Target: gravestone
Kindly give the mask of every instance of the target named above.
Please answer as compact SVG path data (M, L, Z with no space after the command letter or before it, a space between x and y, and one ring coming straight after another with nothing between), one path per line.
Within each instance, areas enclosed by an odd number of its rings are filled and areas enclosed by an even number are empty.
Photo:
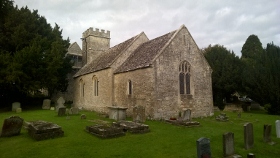
M18 116L12 116L4 120L4 123L2 127L2 132L0 136L3 137L7 137L19 135L23 124L23 119Z
M271 125L264 125L263 138L264 142L268 142L267 143L271 142Z
M16 102L12 103L12 111L16 111L17 108L21 108L21 104L19 102Z
M86 119L86 115L84 114L83 114L79 117L82 119Z
M66 107L64 105L65 101L63 97L60 97L57 101L56 111L58 112L58 109L61 107Z
M72 107L71 109L70 107L69 114L75 114L73 115L79 114L79 108L75 107Z
M66 107L60 107L58 111L58 116L65 116L66 114Z
M56 109L53 107L51 107L50 110L54 111Z
M254 145L254 139L253 128L253 124L251 123L247 123L245 124L244 125L244 142L245 148L246 150L252 148Z
M230 132L226 133L224 133L223 136L223 149L224 157L230 156L235 154L234 147L234 133Z
M136 122L141 122L141 123L145 122L145 107L141 106L137 106L133 108L133 121Z
M275 124L276 130L277 139L278 138L280 138L280 120L276 120Z
M16 113L21 113L22 111L22 109L21 108L17 108L16 111Z
M199 138L196 142L197 146L197 158L211 158L210 140L207 138L201 137L203 138Z
M182 120L185 121L191 121L191 110L189 109L185 110L183 112Z
M49 110L50 109L51 101L50 99L44 99L43 102L42 109Z

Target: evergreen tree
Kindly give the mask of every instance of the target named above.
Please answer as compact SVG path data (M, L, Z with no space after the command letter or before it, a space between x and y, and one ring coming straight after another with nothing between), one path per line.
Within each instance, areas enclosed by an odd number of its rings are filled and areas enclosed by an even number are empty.
M219 106L219 108L223 109L224 105L223 100L226 99L229 101L229 99L233 93L238 91L240 87L241 83L241 77L240 75L242 71L242 65L241 61L238 56L235 55L234 52L231 52L225 48L226 47L220 45L216 45L212 46L211 45L204 49L204 54L213 71L212 74L212 85L213 91L214 105Z
M11 5L0 12L4 12L5 17L1 18L2 23L0 30L0 78L0 92L1 100L11 99L8 94L13 94L13 96L19 96L23 94L27 95L36 92L41 88L48 89L51 93L55 90L62 91L66 89L67 83L66 77L69 72L71 72L71 65L69 59L65 58L65 54L69 45L69 39L65 40L62 37L62 31L57 24L52 28L50 24L48 24L45 18L39 15L37 10L30 11L27 7L19 8ZM12 1L5 1L9 4L12 4ZM0 4L2 5L2 0Z

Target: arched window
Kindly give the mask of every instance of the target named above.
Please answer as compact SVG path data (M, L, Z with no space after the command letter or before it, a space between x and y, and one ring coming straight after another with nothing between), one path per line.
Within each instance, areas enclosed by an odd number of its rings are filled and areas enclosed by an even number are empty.
M81 78L80 80L80 96L83 97L84 97L84 93L85 89L84 91L85 87L85 84Z
M94 96L98 96L98 82L99 84L98 78L94 76L93 79L93 88Z
M190 76L191 78L190 72L191 68L189 67L191 67L189 63L186 61L184 61L180 64L179 69L179 86L180 94L190 94Z
M128 95L131 95L132 93L132 81L130 79L128 82Z

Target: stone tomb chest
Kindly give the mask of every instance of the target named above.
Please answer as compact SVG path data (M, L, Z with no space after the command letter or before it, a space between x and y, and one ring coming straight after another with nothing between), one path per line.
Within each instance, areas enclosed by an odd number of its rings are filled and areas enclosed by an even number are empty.
M28 130L29 135L33 138L38 141L52 138L61 137L64 135L64 131L62 131L61 127L56 124L50 123L52 122L40 121L34 121L32 122L25 122L27 130Z
M129 109L125 107L112 106L108 107L109 109L109 118L111 119L118 120L116 121L121 120L125 120L126 118L126 110Z

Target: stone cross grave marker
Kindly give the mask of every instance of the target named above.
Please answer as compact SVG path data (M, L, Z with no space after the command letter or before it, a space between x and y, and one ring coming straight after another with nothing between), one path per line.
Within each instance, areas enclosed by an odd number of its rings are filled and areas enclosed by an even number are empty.
M271 142L271 125L264 125L263 138L264 142L268 142L267 143Z
M200 138L196 141L197 147L197 158L211 158L210 140L207 138L202 137Z
M4 120L4 123L2 127L2 132L0 136L3 137L7 137L19 135L23 124L23 119L18 116L12 116Z
M79 108L75 107L71 107L73 108L70 108L69 113L71 114L75 114L73 115L78 114L79 114Z
M60 107L64 107L64 105L65 101L63 97L61 97L57 100L57 104L56 108L57 112Z
M224 157L225 157L229 156L234 155L235 151L234 150L234 133L230 132L226 133L224 133L223 136L223 149Z
M278 138L280 138L280 120L276 120L275 124L276 130L277 139Z
M183 117L182 115L183 121L191 121L191 110L189 109L183 111Z
M133 108L133 121L136 122L141 122L141 123L145 122L145 107L141 106L137 106Z
M43 102L42 109L49 110L50 109L51 101L50 99L44 99Z
M16 102L12 103L12 111L16 111L17 108L21 108L21 104L19 102Z
M246 150L252 148L254 145L254 139L253 128L253 124L251 123L245 123L244 126L244 142L245 148Z
M58 116L65 116L66 114L66 107L60 107L58 111Z

